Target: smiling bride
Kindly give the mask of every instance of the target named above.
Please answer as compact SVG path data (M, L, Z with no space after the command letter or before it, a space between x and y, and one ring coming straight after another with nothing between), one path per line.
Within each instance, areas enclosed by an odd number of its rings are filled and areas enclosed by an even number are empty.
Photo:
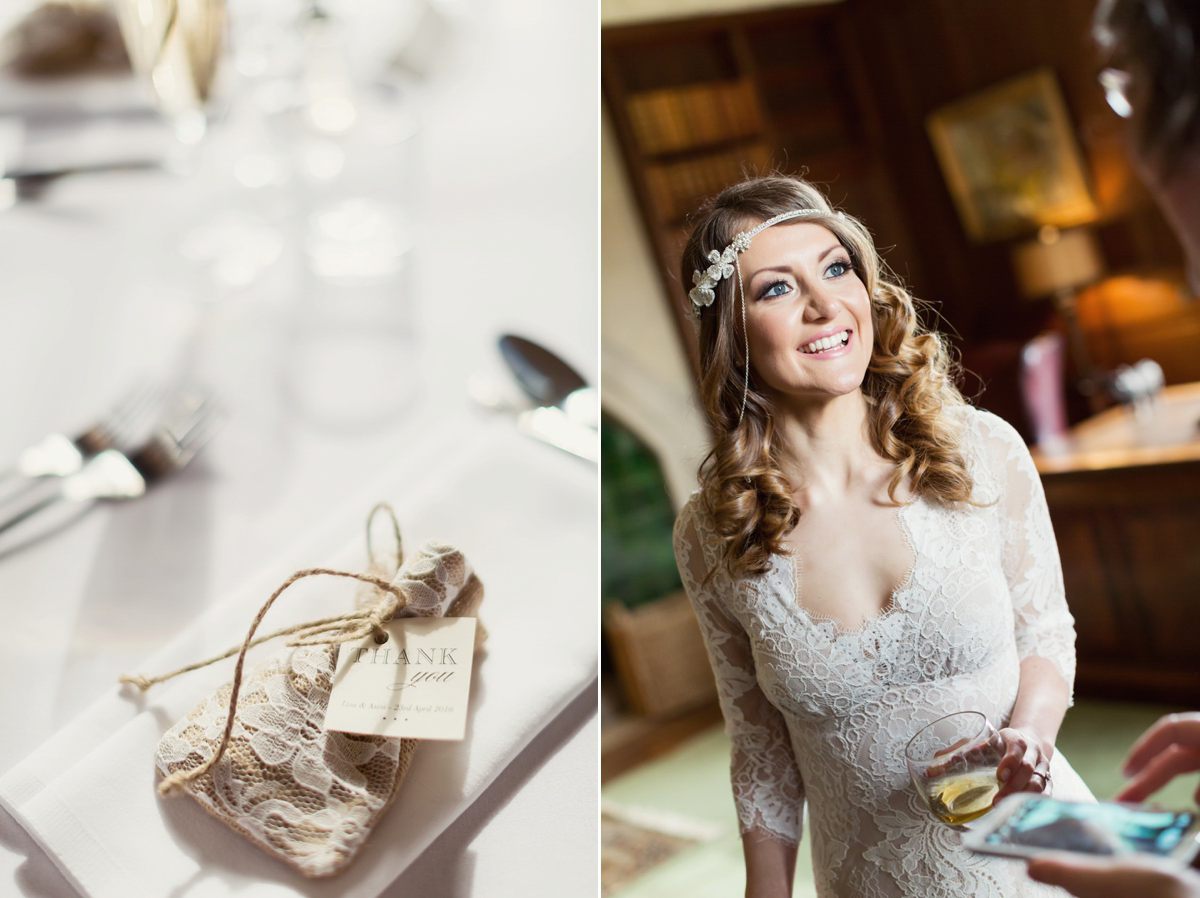
M806 803L818 896L1001 898L1060 894L1028 880L1019 864L967 853L956 832L930 814L909 779L903 747L916 730L953 711L980 710L996 723L1004 743L996 800L1016 791L1050 792L1067 799L1091 799L1090 792L1053 745L1072 692L1075 629L1066 605L1057 550L1038 475L1022 440L1005 421L966 404L951 380L945 341L919 324L912 297L887 275L865 227L832 207L814 186L793 178L766 176L727 188L701 214L681 260L699 326L702 398L715 440L700 472L701 487L683 508L675 526L676 558L704 634L732 747L732 782L743 838L749 897L790 896Z

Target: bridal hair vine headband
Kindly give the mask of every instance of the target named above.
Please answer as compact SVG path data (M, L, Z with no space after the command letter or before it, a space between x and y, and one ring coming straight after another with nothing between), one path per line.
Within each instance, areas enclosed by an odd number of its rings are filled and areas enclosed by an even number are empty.
M730 244L721 252L714 250L709 253L708 258L712 264L704 271L695 270L693 274L694 287L688 293L698 315L700 307L708 307L715 299L715 287L718 282L734 275L738 255L748 249L751 239L762 231L781 222L808 215L825 215L824 211L817 209L796 209L776 215L760 223L751 229L736 234Z
M739 425L743 419L748 397L749 349L746 322L744 287L740 270L739 254L749 248L751 239L762 231L779 223L800 217L834 215L839 218L845 218L841 211L829 212L819 209L806 208L792 210L778 214L758 224L750 230L737 233L729 245L722 251L712 250L707 257L712 264L705 271L695 270L693 274L694 287L688 293L693 306L693 317L698 320L701 308L709 307L715 298L715 287L722 280L737 275L745 350L744 360L743 393L738 421Z

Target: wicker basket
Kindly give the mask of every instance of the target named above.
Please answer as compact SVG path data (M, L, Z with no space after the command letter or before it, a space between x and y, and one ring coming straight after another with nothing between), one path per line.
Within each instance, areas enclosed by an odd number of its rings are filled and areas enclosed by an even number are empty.
M680 712L714 700L716 693L716 686L703 641L691 604L683 592L678 592L630 610L616 602L609 603L606 609L605 624L622 688L634 711L643 715L664 716Z

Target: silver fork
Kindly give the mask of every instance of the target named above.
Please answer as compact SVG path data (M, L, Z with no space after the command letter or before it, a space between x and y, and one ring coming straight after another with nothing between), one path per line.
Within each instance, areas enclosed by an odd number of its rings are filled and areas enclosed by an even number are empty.
M85 504L101 500L126 500L142 496L148 487L185 467L223 423L224 412L208 394L193 393L186 396L154 431L148 441L134 451L126 453L114 448L106 448L84 463L78 472L61 477L52 493L0 522L0 534L55 504L64 501Z
M61 433L52 433L22 451L14 465L0 473L0 482L18 479L32 480L43 477L55 476L64 477L80 471L86 460L107 449L127 446L144 434L147 427L161 408L164 398L163 386L148 381L136 387L124 396L106 415L73 438Z

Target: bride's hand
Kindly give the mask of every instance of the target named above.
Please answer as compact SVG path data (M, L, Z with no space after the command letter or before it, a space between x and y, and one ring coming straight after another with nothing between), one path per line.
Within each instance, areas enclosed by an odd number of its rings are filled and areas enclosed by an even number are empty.
M997 769L997 777L1001 785L994 799L994 804L1010 794L1022 791L1047 794L1051 793L1049 768L1054 747L1030 730L1010 727L999 730L999 735L1005 744L1005 751Z

